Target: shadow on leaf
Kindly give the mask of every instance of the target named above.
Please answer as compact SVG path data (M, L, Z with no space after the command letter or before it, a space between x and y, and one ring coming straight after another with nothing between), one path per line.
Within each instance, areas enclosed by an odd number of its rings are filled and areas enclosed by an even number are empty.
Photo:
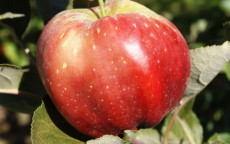
M51 100L48 95L43 98L43 99L46 109L51 119L56 126L62 131L66 134L69 135L69 136L82 141L86 141L91 139L93 139L89 137L80 132L70 125L57 110Z

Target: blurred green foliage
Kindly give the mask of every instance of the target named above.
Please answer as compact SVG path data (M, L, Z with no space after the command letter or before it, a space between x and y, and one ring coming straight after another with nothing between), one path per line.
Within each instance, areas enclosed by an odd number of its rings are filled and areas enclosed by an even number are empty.
M226 39L225 35L227 35L223 26L224 23L230 20L230 0L135 0L162 15L174 23L182 33L191 49L207 45L219 44L223 43ZM218 75L215 79L196 99L194 110L198 116L204 129L204 139L206 139L216 132L230 132L230 96L229 98L230 90L230 64L227 64L222 73ZM11 31L4 26L0 24L0 63L9 63L21 66L25 66L31 63L20 44L17 43L14 36ZM36 48L36 43L43 26L43 22L37 13L35 7L35 0L30 0L31 10L30 21L26 30L22 38L24 45L31 50L33 56L35 56Z

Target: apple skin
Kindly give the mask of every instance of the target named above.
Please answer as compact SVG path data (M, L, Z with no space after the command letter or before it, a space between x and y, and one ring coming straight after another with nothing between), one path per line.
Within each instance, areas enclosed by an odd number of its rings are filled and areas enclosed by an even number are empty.
M37 66L42 80L51 98L57 109L70 124L78 130L92 137L99 137L105 134L120 135L125 129L136 129L140 127L151 127L159 123L165 115L172 111L178 104L184 94L190 72L190 60L188 47L183 37L179 31L172 23L145 7L135 2L127 0L119 0L105 5L107 16L100 18L100 8L66 10L56 15L45 27L38 41L37 58Z

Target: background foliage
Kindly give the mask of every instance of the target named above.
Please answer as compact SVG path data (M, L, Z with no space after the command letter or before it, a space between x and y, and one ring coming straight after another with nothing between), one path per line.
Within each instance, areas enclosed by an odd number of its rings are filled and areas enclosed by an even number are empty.
M145 5L154 11L162 15L174 23L179 29L188 43L190 48L193 49L202 46L217 44L222 44L226 39L230 40L228 33L230 27L223 24L230 20L230 0L135 0ZM31 56L34 56L36 51L36 43L39 35L45 23L57 12L61 10L63 6L71 9L71 6L64 2L55 9L48 14L47 13L43 14L42 10L37 9L36 6L47 0L41 0L40 2L33 0L24 0L20 1L14 0L0 0L0 15L6 12L23 13L25 16L21 18L0 20L0 63L8 63L23 67L33 63L25 53L23 47L29 48L32 53ZM223 71L211 83L208 87L197 96L194 106L194 110L201 122L204 132L204 140L206 141L213 133L224 132L230 132L230 96L229 98L230 90L230 64L227 64ZM23 44L17 42L18 40L8 27L6 24L13 27L16 35L22 38ZM91 5L95 5L95 2L85 3L83 2L75 4L75 7L79 7ZM35 82L34 91L39 91ZM48 8L54 1L50 0L50 5L47 5ZM20 142L19 137L14 143ZM1 136L5 136L0 133L0 140ZM44 94L41 91L39 95ZM23 33L25 29L25 33Z

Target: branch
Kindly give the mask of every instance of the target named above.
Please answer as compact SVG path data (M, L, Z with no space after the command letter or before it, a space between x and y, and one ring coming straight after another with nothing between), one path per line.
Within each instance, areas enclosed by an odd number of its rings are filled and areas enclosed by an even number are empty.
M38 101L41 101L41 98L38 96L34 95L30 93L19 90L11 89L13 90L9 89L0 89L0 95L2 93L3 94L7 94L20 95L25 97L31 99Z
M173 125L175 121L179 114L179 113L184 106L193 98L196 96L194 95L190 95L192 96L189 96L185 98L184 97L184 102L178 106L173 115L172 119L170 121L164 137L163 144L168 144L168 141L169 135L171 131Z

